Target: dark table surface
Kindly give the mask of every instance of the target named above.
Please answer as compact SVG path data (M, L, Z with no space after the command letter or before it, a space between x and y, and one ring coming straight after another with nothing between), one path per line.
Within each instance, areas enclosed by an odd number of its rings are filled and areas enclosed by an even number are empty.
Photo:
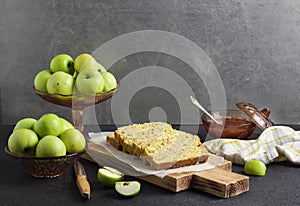
M68 168L66 172L61 176L53 179L41 179L33 177L25 170L5 153L3 149L6 146L7 140L12 130L12 126L0 126L0 144L2 151L0 154L0 205L4 206L9 205L105 205L124 206L129 205L133 206L142 205L162 205L166 206L171 205L259 205L300 205L300 167L292 165L288 163L272 163L267 166L267 174L263 177L250 176L250 191L228 199L224 199L196 190L188 190L176 193L167 190L143 181L140 181L142 185L142 189L138 195L132 198L124 198L119 196L113 189L104 187L97 179L98 165L84 159L80 159L86 170L91 187L91 198L87 201L82 199L76 186L74 172L72 167ZM243 174L243 167L238 165L233 165L233 171L237 173ZM300 126L293 126L296 130L300 129ZM125 177L130 180L134 177ZM198 131L203 134L203 129ZM111 129L107 126L106 129Z

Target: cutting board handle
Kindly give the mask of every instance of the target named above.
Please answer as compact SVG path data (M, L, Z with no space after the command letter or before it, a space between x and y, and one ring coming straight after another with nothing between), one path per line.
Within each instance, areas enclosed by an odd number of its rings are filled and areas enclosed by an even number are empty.
M190 185L190 188L193 188L199 190L224 198L228 198L239 194L245 192L249 190L249 177L226 170L225 170L221 168L214 168L214 169L197 172L193 173L193 178Z

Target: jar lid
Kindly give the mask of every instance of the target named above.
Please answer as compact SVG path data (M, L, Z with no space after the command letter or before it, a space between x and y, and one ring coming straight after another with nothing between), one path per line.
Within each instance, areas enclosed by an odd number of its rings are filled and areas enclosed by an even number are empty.
M236 106L248 116L252 122L256 124L260 129L264 130L269 127L273 126L275 124L269 119L270 109L268 108L264 108L263 110L259 111L253 104L249 103L241 102L242 103L237 103Z

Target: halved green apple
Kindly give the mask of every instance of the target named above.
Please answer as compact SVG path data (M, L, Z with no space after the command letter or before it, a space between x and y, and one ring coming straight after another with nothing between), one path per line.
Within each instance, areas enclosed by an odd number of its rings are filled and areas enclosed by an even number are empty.
M120 181L115 183L115 190L121 195L129 197L130 196L134 196L138 194L140 190L141 186L141 184L137 181Z
M106 186L111 187L112 187L116 184L115 183L123 179L124 175L119 171L113 168L105 166L105 167L99 169L97 174L98 180Z

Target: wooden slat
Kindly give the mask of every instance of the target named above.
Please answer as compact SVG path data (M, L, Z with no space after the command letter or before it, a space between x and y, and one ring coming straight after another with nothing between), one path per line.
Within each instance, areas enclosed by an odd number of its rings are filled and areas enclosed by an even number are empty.
M195 172L186 172L182 173L178 173L170 174L166 176L163 178L158 177L154 175L150 175L146 176L138 177L139 178L146 181L154 184L172 191L177 192L185 190L190 188L191 182L195 180L193 180ZM219 164L217 167L223 170L226 170L231 171L231 165L232 165L230 161L225 160L224 162Z
M219 168L214 168L214 169L197 172L193 174L193 179L190 186L192 188L199 190L218 196L218 197L227 198L240 194L249 190L249 177L226 170Z

